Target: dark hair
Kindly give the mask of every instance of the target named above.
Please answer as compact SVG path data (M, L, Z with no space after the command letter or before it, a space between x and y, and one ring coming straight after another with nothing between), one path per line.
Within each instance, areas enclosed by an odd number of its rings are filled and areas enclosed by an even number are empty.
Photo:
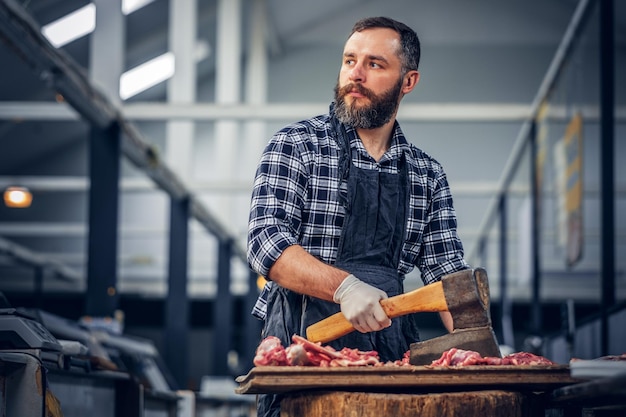
M367 29L376 28L388 28L397 32L400 37L401 49L399 53L402 63L404 75L411 70L418 70L421 52L420 43L419 39L415 31L403 23L387 17L367 17L356 22L351 31L350 36L356 32L360 32Z

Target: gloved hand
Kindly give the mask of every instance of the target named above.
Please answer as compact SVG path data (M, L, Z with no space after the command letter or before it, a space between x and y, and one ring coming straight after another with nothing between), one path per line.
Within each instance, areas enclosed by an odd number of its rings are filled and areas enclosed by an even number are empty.
M335 292L333 299L336 303L340 304L342 313L355 329L362 333L377 331L390 326L391 322L382 308L379 300L388 298L385 292L360 280L353 275L349 275L344 279Z

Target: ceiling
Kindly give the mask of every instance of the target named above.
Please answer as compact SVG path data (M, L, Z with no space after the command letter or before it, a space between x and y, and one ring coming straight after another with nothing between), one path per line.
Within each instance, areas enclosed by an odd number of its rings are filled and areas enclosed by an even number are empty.
M407 102L423 113L414 120L427 127L457 134L447 142L433 139L429 146L449 169L459 220L459 231L468 250L475 247L479 224L495 193L519 129L579 2L572 0L531 1L461 0L420 1L404 0L374 0L316 1L266 0L266 43L268 68L266 102L275 106L286 105L284 118L271 116L271 109L239 108L268 123L260 129L269 132L297 117L311 117L310 109L325 111L337 65L318 65L320 57L331 63L338 57L350 26L358 18L371 15L389 15L417 27L423 46L424 88ZM73 111L56 103L58 97L46 80L30 70L6 42L0 45L0 174L0 186L16 183L28 184L35 194L32 208L25 210L0 210L0 237L72 270L80 285L48 277L46 287L64 292L83 288L86 261L88 165L88 124L78 119ZM211 105L221 100L216 76L220 78L217 48L220 11L216 1L197 0L197 42L203 46L206 55L195 65L195 104L186 109L195 114L195 135L213 139L197 143L186 161L194 165L190 176L173 169L243 248L245 244L246 212L259 144L247 153L234 146L245 144L242 137L228 152L221 149L223 142L215 138L221 120ZM160 296L166 291L167 251L167 194L156 187L142 171L125 159L122 168L118 271L121 291ZM123 71L169 50L170 2L157 0L124 18ZM174 119L175 107L145 107L141 105L167 103L168 83L161 83L126 101L112 100L148 143L167 156L167 117ZM196 222L192 222L190 252L190 295L211 297L215 293L216 239ZM89 2L73 0L32 0L19 2L38 25L43 26ZM32 289L32 271L8 256L0 257L1 290ZM255 0L240 0L241 43L232 47L240 52L243 73L253 51L251 38ZM89 73L91 36L86 36L63 47L61 51ZM597 276L597 257L589 259L569 276L582 276L575 297L589 298L589 288L597 288L597 280L585 285L590 274ZM615 2L618 65L623 65L625 2ZM239 294L247 290L247 266L239 259L234 260L231 290ZM566 270L547 259L555 279L550 295L557 298ZM487 263L497 281L497 248L492 248ZM529 287L521 281L515 296L528 298ZM252 90L242 76L241 97ZM624 225L619 224L618 244L624 245ZM619 259L618 280L624 281L624 263ZM591 30L585 39L592 44L596 34ZM622 194L625 184L617 181L618 197ZM521 183L519 195L527 193L527 184ZM161 119L149 116L151 111L164 114ZM315 85L321 80L328 83L321 89ZM474 138L471 147L463 137ZM598 227L590 232L597 240ZM512 230L510 240L521 232ZM415 275L410 285L419 285ZM467 113L477 112L473 121Z

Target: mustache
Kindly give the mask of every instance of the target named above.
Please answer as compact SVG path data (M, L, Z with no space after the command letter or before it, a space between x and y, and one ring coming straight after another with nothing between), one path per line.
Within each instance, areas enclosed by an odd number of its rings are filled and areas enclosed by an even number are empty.
M370 90L360 84L351 83L344 86L339 89L338 92L339 97L343 97L353 91L355 91L371 100L376 98L376 95Z

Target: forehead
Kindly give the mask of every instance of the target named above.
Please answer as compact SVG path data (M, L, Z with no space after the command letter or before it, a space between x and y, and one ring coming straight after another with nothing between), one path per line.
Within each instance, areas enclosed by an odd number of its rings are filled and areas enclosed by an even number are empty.
M373 28L353 33L348 39L344 47L344 54L359 55L372 55L381 56L389 60L395 58L399 60L398 53L400 49L400 38L398 33L392 29L386 28Z

